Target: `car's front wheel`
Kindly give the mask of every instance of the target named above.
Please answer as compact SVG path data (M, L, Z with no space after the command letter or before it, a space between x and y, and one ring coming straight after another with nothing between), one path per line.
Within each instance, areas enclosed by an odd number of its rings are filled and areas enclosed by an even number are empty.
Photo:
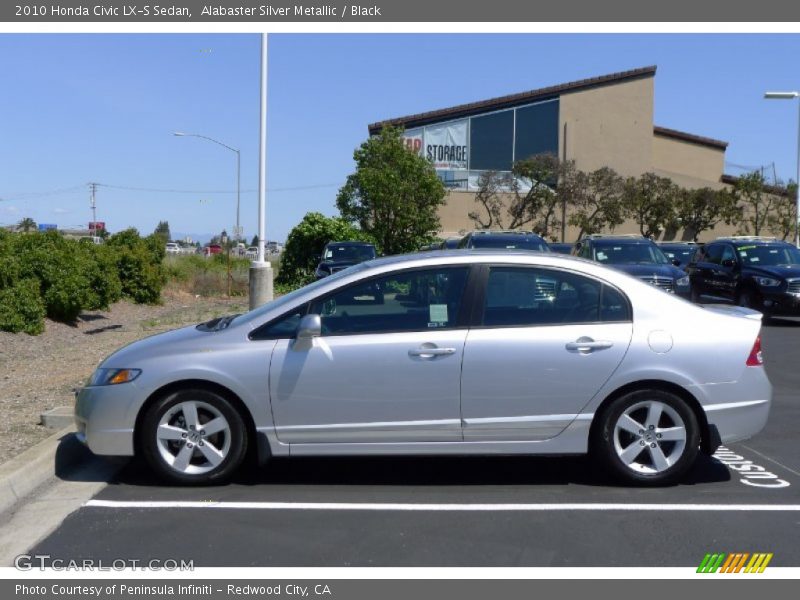
M248 442L247 429L240 414L229 400L214 392L203 389L186 389L172 393L157 401L149 408L143 419L140 434L140 448L147 462L160 477L171 483L190 484L206 484L221 483L229 479L245 458Z
M593 441L593 452L616 477L628 483L643 485L669 485L677 482L693 464L698 453L700 437L697 420L692 410L683 399L673 393L658 389L632 391L613 400L599 416L600 420Z

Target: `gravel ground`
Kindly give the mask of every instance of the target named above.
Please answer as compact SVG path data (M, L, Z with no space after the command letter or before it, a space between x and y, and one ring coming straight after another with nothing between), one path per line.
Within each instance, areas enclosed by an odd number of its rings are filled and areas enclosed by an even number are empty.
M54 432L40 425L40 413L57 406L72 406L74 402L72 389L81 386L102 359L121 346L144 337L223 315L247 311L246 298L204 298L176 292L165 292L162 306L137 305L125 301L114 304L108 311L82 313L76 323L71 325L47 320L45 332L39 336L0 332L0 406L3 418L0 422L0 464L8 460Z

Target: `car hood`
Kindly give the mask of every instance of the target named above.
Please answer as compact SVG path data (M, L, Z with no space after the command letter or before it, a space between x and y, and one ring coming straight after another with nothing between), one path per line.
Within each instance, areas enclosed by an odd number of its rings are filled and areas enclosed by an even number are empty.
M135 368L144 360L150 361L161 356L172 355L182 352L203 352L210 341L225 332L204 331L197 329L196 324L186 327L154 335L128 344L107 357L99 366L110 368Z
M676 279L684 277L686 273L680 269L670 264L637 264L633 263L627 264L620 264L606 265L611 267L637 277L643 277L656 275L662 277L668 277Z
M796 277L800 278L800 265L787 265L761 266L747 265L746 269L754 274L782 278L791 278Z

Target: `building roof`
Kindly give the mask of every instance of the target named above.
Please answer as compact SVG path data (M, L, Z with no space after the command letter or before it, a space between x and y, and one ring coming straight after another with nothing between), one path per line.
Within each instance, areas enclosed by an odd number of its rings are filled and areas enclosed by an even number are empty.
M514 94L437 110L390 119L368 125L370 135L377 133L385 126L402 126L406 128L412 128L445 120L471 116L480 113L523 105L538 101L556 98L563 93L572 92L608 85L630 80L652 77L656 74L656 66L649 66L631 70L619 72Z
M676 130L658 126L654 126L654 134L700 145L712 147L718 149L724 150L728 147L728 142L706 137L696 135Z
M788 196L788 189L783 186L765 184L763 189L768 193L783 196ZM720 179L721 183L728 184L728 185L735 186L740 177L728 174L722 174Z

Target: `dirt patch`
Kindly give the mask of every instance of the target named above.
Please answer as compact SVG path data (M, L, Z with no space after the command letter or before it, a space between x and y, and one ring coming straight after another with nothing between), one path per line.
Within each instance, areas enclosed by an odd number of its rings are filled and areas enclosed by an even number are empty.
M41 336L0 332L0 407L3 417L0 421L0 463L4 462L50 435L54 432L39 424L40 413L58 406L72 406L74 402L73 389L82 385L101 360L123 345L154 334L228 314L247 311L247 298L205 298L172 291L164 293L163 306L138 305L125 301L117 303L107 311L84 312L73 325L46 320L46 331Z

